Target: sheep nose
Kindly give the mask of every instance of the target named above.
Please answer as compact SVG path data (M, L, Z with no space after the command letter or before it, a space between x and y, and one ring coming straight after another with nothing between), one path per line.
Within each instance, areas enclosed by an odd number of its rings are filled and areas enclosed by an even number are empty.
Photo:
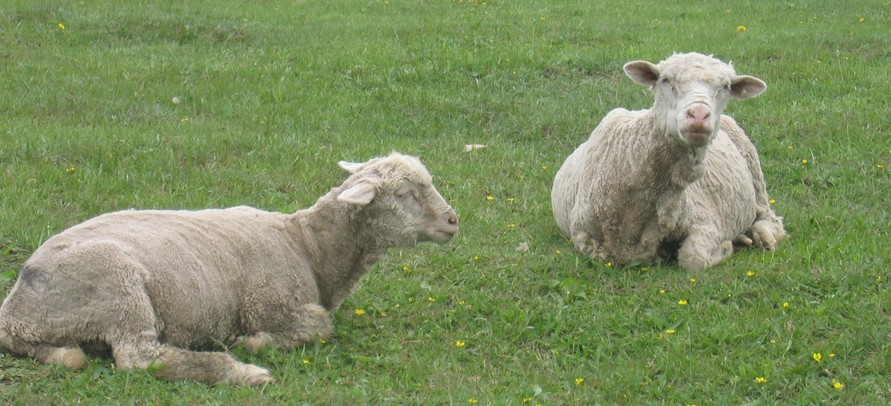
M700 124L704 122L709 119L711 115L709 110L703 106L696 106L688 109L686 113L688 119L690 119L695 123Z
M458 223L458 219L455 213L454 212L450 212L448 213L447 214L446 221L451 225L457 225Z

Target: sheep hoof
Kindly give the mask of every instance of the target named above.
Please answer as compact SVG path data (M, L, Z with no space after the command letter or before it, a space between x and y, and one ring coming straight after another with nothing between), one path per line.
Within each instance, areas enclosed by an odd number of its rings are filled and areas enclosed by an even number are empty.
M243 337L241 341L248 352L254 354L265 348L271 344L272 340L271 336L267 333L261 332L247 337Z
M240 386L257 386L272 383L276 381L268 370L251 364L240 364L235 366L226 378L225 383Z
M84 352L78 348L54 348L46 361L48 363L61 365L71 369L81 369L87 364L87 358Z
M755 246L768 250L774 250L777 246L778 242L785 238L786 236L785 232L780 225L769 221L762 220L754 223L751 228L751 231Z

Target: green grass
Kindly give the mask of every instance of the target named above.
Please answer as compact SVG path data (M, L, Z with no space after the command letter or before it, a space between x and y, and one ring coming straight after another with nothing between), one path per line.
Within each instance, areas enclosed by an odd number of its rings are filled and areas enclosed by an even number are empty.
M700 2L375 1L202 2L191 0L153 2L12 0L0 5L0 176L0 293L10 289L20 265L47 237L98 214L126 208L204 208L246 204L269 210L292 211L307 206L346 176L335 167L338 159L363 160L395 150L421 156L461 219L462 231L451 244L391 251L335 315L336 334L329 342L290 352L271 350L252 356L234 348L237 358L271 368L280 382L260 389L158 381L144 371L115 371L109 359L95 359L84 371L69 371L6 354L0 357L0 402L18 404L544 404L887 404L891 398L891 294L888 289L891 134L887 86L891 52L891 16L885 0L798 2L726 1ZM770 85L765 95L727 107L758 146L771 195L792 236L774 254L750 249L707 271L692 275L671 264L617 269L582 258L560 234L550 214L550 183L563 160L613 107L649 108L651 96L621 74L621 65L633 59L661 60L674 52L697 51L733 61L738 72L758 76ZM465 154L464 144L487 144L487 148Z

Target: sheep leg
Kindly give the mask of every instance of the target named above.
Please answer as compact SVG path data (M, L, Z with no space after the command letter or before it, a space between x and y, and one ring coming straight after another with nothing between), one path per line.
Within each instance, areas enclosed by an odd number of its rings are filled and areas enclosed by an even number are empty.
M713 266L731 256L733 252L733 244L731 240L722 241L718 238L705 233L693 233L683 243L678 252L678 261L679 265L686 269L693 271L698 271Z
M327 311L323 307L313 304L308 304L302 306L292 313L287 325L269 326L266 331L260 331L251 335L238 338L238 342L243 344L249 352L254 353L268 347L279 347L291 349L317 339L330 337L333 329L332 322Z
M258 366L239 362L230 355L222 352L198 352L160 344L156 342L146 342L140 343L112 344L112 352L117 368L126 369L136 368L149 370L158 378L171 381L182 381L193 380L210 384L223 383L244 386L254 386L270 383L275 381L269 371Z

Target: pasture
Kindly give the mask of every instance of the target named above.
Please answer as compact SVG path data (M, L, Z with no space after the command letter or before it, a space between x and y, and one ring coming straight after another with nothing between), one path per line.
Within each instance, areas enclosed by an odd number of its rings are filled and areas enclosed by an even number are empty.
M395 150L420 157L460 218L461 231L449 245L392 250L336 313L333 339L292 351L268 350L252 356L239 347L230 349L237 358L269 368L279 382L258 389L159 381L145 371L115 371L109 359L94 359L83 371L71 371L0 353L0 404L433 404L478 405L661 404L887 404L891 398L891 242L891 95L891 10L885 0L798 2L727 1L691 2L435 0L245 1L110 1L9 0L0 7L0 298L12 287L22 262L48 237L100 213L129 208L194 209L246 205L288 213L306 207L346 177L337 160L360 161ZM624 76L621 65L636 58L657 62L676 51L710 53L769 84L759 98L732 101L724 113L733 116L757 146L773 206L791 235L775 252L744 250L714 268L691 274L670 263L619 267L586 259L560 234L550 212L550 185L564 159L612 108L644 109L653 103L649 92ZM466 153L468 143L486 146Z

